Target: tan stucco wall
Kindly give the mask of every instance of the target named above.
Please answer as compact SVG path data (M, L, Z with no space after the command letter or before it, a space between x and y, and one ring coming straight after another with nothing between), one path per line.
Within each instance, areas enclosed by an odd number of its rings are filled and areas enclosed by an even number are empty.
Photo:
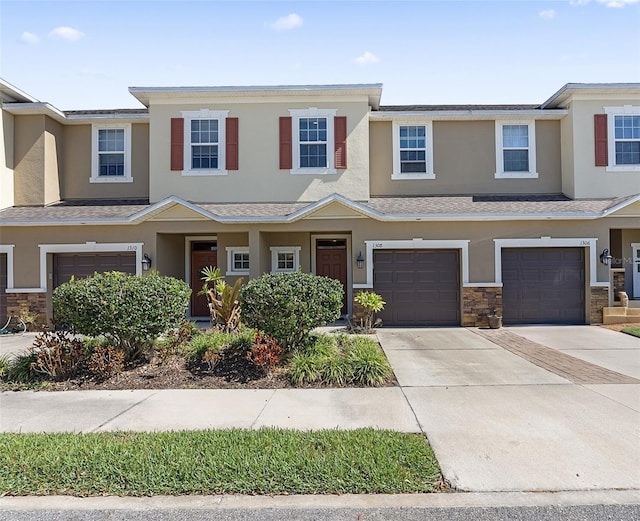
M370 134L371 178L371 196L465 194L490 194L559 193L561 189L561 168L560 125L559 121L536 121L536 164L539 177L535 179L495 179L496 167L495 140L495 121L433 121L433 158L435 179L413 180L392 180L393 164L392 122L371 122Z
M14 159L15 163L14 174L15 206L43 205L45 198L45 184L44 180L45 162L45 116L37 115L21 116L14 118Z
M47 117L45 120L44 149L45 156L44 167L44 205L55 203L60 200L60 179L63 168L62 159L63 141L63 128L61 124Z
M69 125L64 128L64 176L62 180L62 194L64 199L124 199L147 198L149 191L149 124L131 124L132 152L131 163L133 182L129 183L90 183L92 154L92 125Z
M14 205L14 116L2 110L0 122L0 139L2 143L0 147L0 209L10 207Z
M317 175L303 174L293 175L287 170L279 170L279 116L289 116L289 109L304 109L310 107L309 102L289 101L239 103L234 99L217 101L213 103L178 103L170 105L151 105L150 110L150 145L153 152L151 159L150 199L153 203L174 194L192 202L237 202L242 201L273 202L313 201L336 192L355 200L367 200L369 195L368 170L369 166L368 143L367 101L349 102L342 100L313 101L312 106L321 109L337 109L336 116L347 116L348 147L348 168L335 174ZM184 176L179 172L170 170L170 119L182 117L181 111L202 109L229 110L229 117L239 117L239 170L220 176ZM328 143L328 153L333 153L333 143Z
M573 131L573 146L565 152L572 157L575 192L575 198L592 198L615 197L640 193L640 172L607 172L605 167L595 167L594 134L594 114L604 114L604 107L617 107L627 105L640 106L640 98L632 99L614 99L610 98L601 100L575 100L571 102L567 118L571 118ZM563 132L572 130L566 123ZM571 159L567 158L568 166Z
M155 268L175 276L184 274L185 235L218 236L218 266L226 273L226 247L234 246L243 247L251 244L251 236L259 236L259 259L255 259L252 249L252 269L254 260L259 260L259 273L271 270L270 246L301 245L301 265L303 270L310 270L312 250L311 235L321 233L350 234L352 238L351 263L355 252L366 251L365 241L386 240L410 240L414 238L429 240L443 240L450 239L469 240L469 282L494 282L494 239L537 238L544 236L563 238L597 239L596 248L598 253L609 246L609 228L637 228L637 219L630 218L579 221L546 221L478 222L422 222L384 223L369 219L313 221L309 220L287 225L279 224L261 225L258 232L258 225L221 225L210 222L149 222L134 226L2 227L2 244L15 244L15 287L39 287L39 244L83 243L90 241L118 243L144 242L143 251L151 254ZM638 230L625 229L623 239L626 245L638 239ZM355 283L365 283L366 270L359 270L352 266ZM598 281L608 281L608 269L598 262Z

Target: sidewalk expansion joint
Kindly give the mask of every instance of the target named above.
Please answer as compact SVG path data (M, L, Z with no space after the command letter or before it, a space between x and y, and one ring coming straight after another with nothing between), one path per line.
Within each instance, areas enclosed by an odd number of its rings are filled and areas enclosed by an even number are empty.
M640 380L597 365L572 356L560 351L538 343L504 329L490 329L470 328L471 331L512 353L535 365L577 384L640 384Z
M102 427L131 410L158 393L154 392L128 407L114 416L108 419L101 424L94 428L88 432L95 432L102 428Z
M264 406L263 406L250 426L250 429L254 429L256 424L260 418L266 408L274 396L275 396L277 389L274 389L270 396L268 398L265 402Z

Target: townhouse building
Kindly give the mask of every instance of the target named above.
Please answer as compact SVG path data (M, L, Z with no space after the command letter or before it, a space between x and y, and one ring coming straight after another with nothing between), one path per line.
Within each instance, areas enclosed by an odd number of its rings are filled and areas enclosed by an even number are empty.
M366 288L380 293L388 304L380 315L387 326L484 326L492 309L503 315L505 324L566 323L602 323L604 308L616 304L620 290L640 301L640 84L567 84L540 105L381 105L381 84L221 87L132 87L128 90L142 104L140 109L61 111L0 80L2 111L0 171L0 313L4 317L26 307L50 320L52 289L71 278L115 269L142 276L149 268L187 281L194 290L187 314L195 318L208 316L205 298L197 295L203 266L218 266L228 280L254 278L266 272L306 271L339 279L345 288L344 315L358 314L353 297Z

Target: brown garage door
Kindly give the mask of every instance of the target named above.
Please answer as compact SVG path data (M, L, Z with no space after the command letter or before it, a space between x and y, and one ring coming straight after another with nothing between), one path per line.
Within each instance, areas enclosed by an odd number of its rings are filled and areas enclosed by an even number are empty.
M73 276L76 278L84 278L92 275L96 272L102 273L110 271L121 271L126 273L135 274L136 270L136 258L135 253L100 253L96 254L74 253L60 253L54 255L54 288L66 282Z
M7 296L6 292L7 284L7 254L0 254L0 327L4 325L7 319Z
M514 248L502 250L503 304L503 319L505 324L581 324L585 322L585 281L584 248Z
M377 315L383 319L385 325L408 326L433 326L460 325L460 271L458 250L375 250L374 255L374 291L380 294L386 302L385 309Z

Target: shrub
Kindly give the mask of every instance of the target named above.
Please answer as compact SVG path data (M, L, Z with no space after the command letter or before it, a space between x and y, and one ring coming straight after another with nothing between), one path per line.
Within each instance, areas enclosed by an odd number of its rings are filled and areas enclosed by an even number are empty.
M17 355L9 360L4 377L5 381L16 383L26 383L36 379L36 374L32 368L37 358L36 354L29 352Z
M142 277L129 275L118 272L110 272L83 279L70 281L57 287L53 293L53 307L57 323L69 328L74 332L90 336L104 336L116 347L122 350L128 363L143 355L158 336L177 326L184 317L191 291L185 282L169 277L163 277L154 272Z
M195 323L190 321L185 318L181 320L179 327L171 330L167 333L165 337L156 341L154 346L161 360L166 360L168 357L176 355L185 350L190 341L195 337L202 334Z
M339 386L354 384L369 386L381 385L388 382L393 374L390 366L384 354L374 340L368 338L343 335L318 335L314 337L315 344L309 343L302 349L293 354L289 365L288 376L290 381L295 385L320 383Z
M47 331L36 336L32 346L28 349L36 356L32 366L32 370L47 376L55 380L64 380L74 375L86 359L87 355L87 350L83 341L72 337L67 331Z
M3 355L1 356L0 357L0 379L3 379L7 373L10 366L10 360L8 356L7 355Z
M256 332L253 346L249 354L249 357L255 365L266 368L272 368L280 363L280 357L283 352L282 347L278 344L276 340L268 335L261 335L260 333Z
M392 375L392 370L384 354L376 342L367 338L355 338L353 342L346 350L346 359L352 374L352 382L368 386L382 385L390 380Z
M313 328L329 323L339 318L343 300L343 285L337 280L306 273L296 272L290 273L266 274L251 280L242 288L240 295L243 320L246 325L266 333L275 338L284 349L296 348L304 344L305 339Z
M354 300L364 308L365 313L364 324L361 325L365 332L370 332L374 324L374 314L384 309L386 303L381 296L374 292L370 291L364 291L357 294Z
M120 350L111 345L97 345L93 350L88 362L87 367L90 372L99 378L106 379L114 375L121 373L124 369L124 353Z

